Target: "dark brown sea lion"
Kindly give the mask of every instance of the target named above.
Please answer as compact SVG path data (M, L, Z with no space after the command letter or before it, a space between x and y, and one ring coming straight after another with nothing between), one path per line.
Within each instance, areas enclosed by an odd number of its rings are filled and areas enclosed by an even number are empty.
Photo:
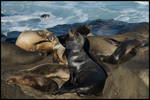
M65 83L63 85L55 94L73 93L77 93L79 96L86 95L98 95L102 90L105 83L106 78L107 76L104 70L99 66L91 59L89 57L84 50L85 39L84 38L80 33L75 33L71 30L70 29L69 35L69 39L68 39L66 44L67 56L68 63L70 70L70 76L69 80Z
M38 30L32 31L28 30L30 31L25 31L20 34L16 41L16 45L21 48L27 51L35 51L36 47L35 49L35 44L41 41L46 41L47 40L48 42L48 36L52 35L50 34L52 33L46 30ZM45 43L44 45L46 45Z
M83 35L87 36L89 33L90 35L90 33L92 29L92 25L87 26L83 25L80 26L76 28L76 32L78 32L82 35Z
M49 78L46 78L41 75L37 74L26 73L20 72L18 73L16 73L8 78L7 81L8 84L12 84L23 85L29 86L39 90L43 92L45 92L49 94L51 94L58 89L58 87L57 83Z
M76 31L77 32L78 32L83 35L85 36L89 35L90 36L94 34L90 33L92 29L92 25L86 26L87 25L82 25L80 26L75 29ZM65 43L66 39L70 36L67 34L66 35L58 36L58 38L60 42L64 47L66 43L66 41Z
M41 52L36 52L26 51L18 47L14 44L11 43L1 42L1 59L2 63L7 64L20 64L24 65L25 64L29 64L42 60L45 56L45 54Z

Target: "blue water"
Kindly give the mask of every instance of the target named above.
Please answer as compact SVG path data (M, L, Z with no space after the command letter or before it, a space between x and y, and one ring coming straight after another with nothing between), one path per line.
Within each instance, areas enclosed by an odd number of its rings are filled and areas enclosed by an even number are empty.
M131 23L145 22L149 22L149 2L147 1L142 1L144 2L138 1L2 1L1 4L1 13L7 16L2 17L1 15L1 29L2 29L1 33L6 34L11 31L15 31L34 30L39 30L53 27L57 25L65 24L69 24L88 21L88 20L103 19L112 19L126 22ZM40 18L40 14L41 16L43 14L50 14L50 18L46 19Z

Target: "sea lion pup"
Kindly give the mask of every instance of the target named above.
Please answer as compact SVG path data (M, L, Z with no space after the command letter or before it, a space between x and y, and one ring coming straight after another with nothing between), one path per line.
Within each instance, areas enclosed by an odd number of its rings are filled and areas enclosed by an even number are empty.
M40 52L36 52L26 51L18 47L14 44L11 43L1 42L1 59L2 63L7 64L18 64L16 65L20 64L21 65L30 64L41 60L44 59L45 55L44 53Z
M59 88L67 81L68 81L68 80L70 76L69 68L64 65L55 63L51 64L53 63L43 63L45 64L41 64L28 69L20 70L27 73L38 74L43 76L47 78L51 78L53 80L58 84Z
M18 37L16 41L16 45L21 48L27 51L35 51L35 45L34 44L40 41L49 41L48 38L49 35L50 37L51 32L50 32L46 30L37 30L33 31L29 30L25 30L27 31L22 32Z
M21 85L29 86L36 89L46 93L51 94L58 89L58 86L56 82L49 78L46 78L41 75L28 73L27 73L20 72L16 73L8 78L6 81L8 84L12 84Z
M69 33L69 38L66 42L66 46L67 54L68 64L70 68L70 76L69 80L65 83L63 85L55 94L72 93L76 92L79 96L88 95L99 95L99 94L103 89L107 75L104 70L103 70L101 66L99 66L93 61L88 56L85 52L83 46L84 48L84 44L85 40L83 36L78 33L74 33L71 29Z
M57 55L60 61L59 64L63 64L68 65L68 63L66 57L64 53L65 53L65 47L60 43L58 38L52 33L51 34L52 36L49 40L51 41L53 45L54 55L54 59L57 59Z
M69 68L64 65L58 64L44 63L45 64L41 64L33 67L29 69L21 70L24 72L28 73L39 74L44 76L48 78L49 77L58 77L64 80L64 81L69 79Z

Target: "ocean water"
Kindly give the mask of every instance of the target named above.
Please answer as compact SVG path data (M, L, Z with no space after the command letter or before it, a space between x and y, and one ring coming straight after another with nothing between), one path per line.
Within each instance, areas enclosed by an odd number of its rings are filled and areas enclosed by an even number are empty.
M5 15L6 16L1 16L1 33L7 35L7 32L14 31L35 30L50 28L56 26L56 25L69 24L84 22L91 20L100 19L112 19L125 22L132 23L145 22L149 22L149 2L147 1L2 1L1 4L1 13ZM50 17L46 19L40 18L40 14L41 16L43 14L48 14L51 16Z

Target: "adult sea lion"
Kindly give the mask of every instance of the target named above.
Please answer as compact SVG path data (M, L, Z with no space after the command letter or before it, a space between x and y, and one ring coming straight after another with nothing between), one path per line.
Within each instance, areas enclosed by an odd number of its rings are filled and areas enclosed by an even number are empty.
M33 31L29 30L27 32L27 30L23 32L19 35L19 36L16 41L16 45L21 48L27 51L35 51L35 49L36 49L34 44L38 43L36 42L45 41L49 41L48 38L48 36L52 35L50 34L52 33L46 30L37 30Z
M16 45L11 43L1 42L1 59L2 63L7 64L23 64L21 65L29 64L42 60L45 56L45 54L41 52L36 52L26 51L16 46Z
M69 80L65 83L63 85L55 94L73 93L77 93L79 96L86 95L98 95L102 90L105 83L106 78L107 76L104 70L93 61L88 56L84 50L84 48L83 48L85 40L83 36L79 33L75 33L71 30L70 29L69 35L69 39L68 39L66 44L66 48L68 52L67 53L68 64L70 69L70 76Z

